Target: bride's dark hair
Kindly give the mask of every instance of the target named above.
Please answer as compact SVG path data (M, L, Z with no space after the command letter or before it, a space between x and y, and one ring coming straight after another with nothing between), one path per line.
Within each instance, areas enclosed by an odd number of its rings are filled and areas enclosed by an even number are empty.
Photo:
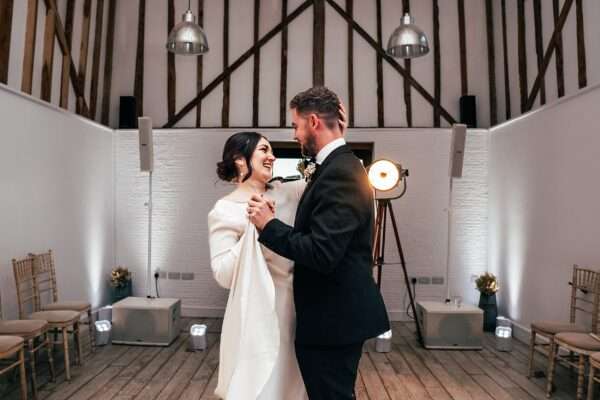
M251 158L260 140L263 136L256 132L238 132L229 137L225 143L223 150L222 161L217 163L217 175L221 180L229 182L233 181L238 175L238 171L235 164L235 159L244 158L248 169L247 174L242 178L242 182L248 179L252 174Z

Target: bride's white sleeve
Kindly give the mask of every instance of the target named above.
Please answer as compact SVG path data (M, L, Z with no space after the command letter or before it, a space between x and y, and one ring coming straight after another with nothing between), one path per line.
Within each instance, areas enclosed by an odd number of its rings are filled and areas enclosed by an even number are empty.
M219 285L227 289L231 287L235 269L235 265L240 253L241 243L239 232L235 228L236 225L232 217L221 211L215 208L208 214L209 240L211 262L211 268L215 279Z

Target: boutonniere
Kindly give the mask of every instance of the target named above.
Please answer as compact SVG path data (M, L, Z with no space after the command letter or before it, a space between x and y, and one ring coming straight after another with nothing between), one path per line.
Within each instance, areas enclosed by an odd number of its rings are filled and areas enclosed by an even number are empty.
M297 169L304 178L306 182L310 182L312 176L316 171L316 169L317 165L315 160L311 158L312 159L301 159L297 165Z

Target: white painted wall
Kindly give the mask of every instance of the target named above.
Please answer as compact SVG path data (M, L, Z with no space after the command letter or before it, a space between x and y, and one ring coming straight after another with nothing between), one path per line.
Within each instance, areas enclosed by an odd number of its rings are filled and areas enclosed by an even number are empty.
M491 130L489 188L489 268L498 274L500 287L500 310L523 326L528 326L533 319L568 320L570 288L567 284L571 277L572 265L577 264L597 270L600 258L598 243L600 232L598 209L600 202L600 190L596 184L600 171L598 123L598 105L600 101L600 86L596 86L495 128Z
M161 295L183 298L184 313L199 315L221 315L226 303L226 291L217 286L210 273L207 228L207 215L216 200L232 189L229 185L217 183L215 171L225 140L236 130L155 130L155 167L153 182L153 203L154 207L152 265L165 272L194 272L194 281L160 280ZM446 129L380 130L354 129L348 133L348 141L375 142L375 158L386 157L399 160L410 172L408 193L401 199L393 201L410 276L445 276L447 235L448 173L450 131ZM476 302L476 296L469 279L471 274L485 272L487 260L487 173L488 133L484 130L469 132L465 159L464 178L456 182L454 191L455 215L451 282L452 294L463 296L466 302ZM116 194L117 262L134 270L134 292L144 295L147 252L147 211L144 206L148 193L148 174L139 172L137 131L117 131L116 155L117 161ZM383 289L385 299L394 318L403 318L405 307L403 276L399 265L385 266ZM417 299L440 299L446 297L446 286L424 285L417 288ZM288 130L262 130L271 140L288 141L293 134ZM388 232L387 262L399 263L398 251L393 245L393 232Z
M24 257L29 252L40 252L50 249L54 251L58 285L59 299L68 300L88 299L95 307L107 301L107 286L109 273L114 261L114 200L113 131L50 105L0 85L0 119L2 123L0 142L0 286L4 316L10 318L17 317L16 292L11 259Z

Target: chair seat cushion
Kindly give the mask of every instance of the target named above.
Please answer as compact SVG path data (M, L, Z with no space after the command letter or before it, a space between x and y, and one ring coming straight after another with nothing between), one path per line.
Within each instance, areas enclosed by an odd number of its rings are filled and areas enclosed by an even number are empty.
M559 341L564 343L570 346L579 348L586 351L600 351L600 340L598 340L586 333L574 333L570 332L566 333L564 332L556 335L555 337L555 341Z
M89 302L79 301L63 301L59 302L42 305L41 308L42 311L59 310L68 310L77 311L81 312L91 308L91 304Z
M48 325L47 321L43 320L0 320L0 335L14 335L18 336L25 337L43 332Z
M56 324L65 323L78 320L80 316L79 312L74 311L62 310L60 311L40 311L32 313L29 317L29 319L44 320L51 324Z
M0 336L0 354L4 353L4 354L8 356L14 353L19 350L19 348L23 345L24 341L21 337L15 336Z
M571 332L588 333L590 330L583 326L575 324L553 321L535 321L531 323L531 327L535 329L546 333L552 335L563 332Z

